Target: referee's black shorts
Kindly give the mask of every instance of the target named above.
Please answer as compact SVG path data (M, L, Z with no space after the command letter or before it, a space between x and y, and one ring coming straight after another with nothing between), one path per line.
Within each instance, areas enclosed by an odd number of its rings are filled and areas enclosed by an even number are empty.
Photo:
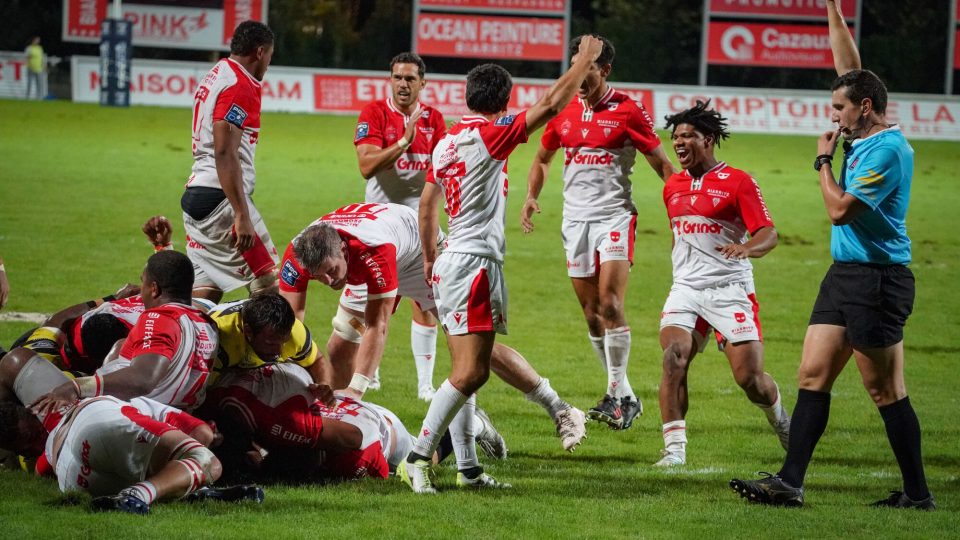
M812 311L809 324L825 324L845 327L847 339L853 347L859 349L888 347L903 340L903 327L912 311L915 293L914 276L908 267L901 265L884 265L845 263L833 263L821 283L820 290Z

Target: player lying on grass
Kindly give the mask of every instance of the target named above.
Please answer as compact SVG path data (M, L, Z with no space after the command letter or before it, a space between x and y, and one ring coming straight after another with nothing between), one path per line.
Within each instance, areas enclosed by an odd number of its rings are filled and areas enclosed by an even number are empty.
M365 478L386 478L411 449L413 439L397 416L385 408L340 394L318 399L317 386L303 367L287 362L266 365L257 369L227 371L209 391L208 400L197 414L215 421L225 433L225 444L216 450L227 467L243 475L269 480L308 482ZM436 458L438 462L454 449L448 435L443 446ZM252 444L264 452L250 453Z
M50 316L42 325L25 333L12 344L10 353L21 363L36 355L52 363L61 370L89 374L101 366L104 358L116 342L125 338L144 309L138 286L128 285L119 290L116 294L67 307ZM4 399L4 390L0 387L0 399Z
M726 120L717 111L708 109L709 103L698 101L695 107L667 117L666 129L672 129L673 147L683 171L670 176L664 185L663 196L673 235L673 284L662 311L660 326L660 342L663 349L663 368L659 394L665 449L656 465L666 467L682 465L686 462L687 439L685 418L688 407L687 373L694 357L705 349L711 328L716 335L717 343L726 356L736 381L752 402L762 409L784 448L788 443L790 422L775 381L764 371L761 329L750 258L762 257L777 245L778 236L756 181L748 174L716 159L715 148L727 137Z
M314 280L336 289L355 284L366 285L366 296L353 299L349 309L340 306L334 322L334 332L355 346L339 348L345 353L331 359L333 386L356 398L362 398L369 380L380 363L387 336L388 323L400 295L416 301L425 312L436 313L436 303L433 290L424 278L421 235L416 212L403 205L364 203L347 205L318 219L297 236L286 250L281 268L280 291L295 306L303 304L309 280ZM584 414L559 398L546 379L541 377L517 351L498 343L493 350L493 371L506 382L524 393L527 398L543 406L554 421L564 449L572 451L585 435ZM469 419L451 428L455 443L466 445L471 433L475 433L484 451L492 457L505 458L507 448L495 437L488 442L484 441L493 430L487 418L480 414L481 424L468 425ZM430 232L431 243L436 244L439 238L439 227Z
M93 495L93 510L110 510L146 515L155 500L182 498L193 501L206 499L263 501L263 491L255 485L216 489L208 487L221 476L221 463L198 439L212 439L213 433L207 424L179 410L145 398L134 398L129 403L106 395L81 400L65 406L36 414L21 405L11 402L0 402L0 447L31 458L39 457L36 468L38 474L56 476L61 492L81 490Z
M49 362L37 362L35 356L25 362L11 362L8 354L0 364L0 388L12 389L21 403L37 405L40 410L55 408L82 398L110 395L123 399L144 396L166 404L186 409L194 407L202 401L212 359L217 347L217 331L206 316L191 305L190 293L193 283L193 268L187 256L174 251L161 251L149 258L142 274L141 295L145 310L125 340L117 345L110 357L93 375L71 380Z

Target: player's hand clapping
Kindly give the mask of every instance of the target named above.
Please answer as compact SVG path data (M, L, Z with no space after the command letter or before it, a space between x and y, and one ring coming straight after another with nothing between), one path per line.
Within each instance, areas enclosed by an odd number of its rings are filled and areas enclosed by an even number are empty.
M407 141L404 146L404 150L412 144L417 132L416 128L418 121L422 114L424 108L420 108L410 116L406 124L403 138Z

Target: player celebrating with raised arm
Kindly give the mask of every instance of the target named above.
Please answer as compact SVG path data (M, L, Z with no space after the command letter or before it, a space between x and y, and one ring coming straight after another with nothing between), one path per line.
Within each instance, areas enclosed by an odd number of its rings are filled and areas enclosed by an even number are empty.
M274 34L265 24L248 20L237 27L231 41L231 55L217 63L204 77L195 93L192 129L193 168L181 201L187 241L186 251L194 265L195 277L193 296L218 302L224 293L246 285L252 292L276 289L276 271L277 253L264 223L252 200L255 184L254 155L260 134L261 82L272 58L274 47Z
M419 102L420 93L426 84L424 62L417 54L405 52L394 57L390 63L390 97L372 102L365 106L359 115L354 142L361 174L367 180L365 202L401 204L417 210L433 148L445 132L444 120L440 111ZM437 330L435 318L411 303L412 315L410 337L418 378L418 398L429 401L435 391L432 380L435 361ZM326 345L332 359L348 358L354 354L358 346L356 341L345 340L336 330ZM355 298L365 296L364 285L344 287L340 305L349 310L355 303ZM379 388L379 380L375 373L370 389ZM294 306L299 318L303 317L303 306Z
M610 40L595 36L603 42L603 50L588 72L574 100L555 118L548 122L528 177L528 195L521 211L521 224L525 232L533 232L532 214L540 212L538 198L545 183L552 159L560 148L564 148L563 187L564 200L562 233L569 276L587 322L589 340L607 374L608 383L605 395L588 413L590 418L606 423L614 429L627 429L642 411L642 404L632 390L627 374L631 345L631 334L624 312L624 302L633 255L637 212L631 198L631 175L638 150L659 177L664 180L675 172L654 130L653 122L642 105L611 87L606 80L611 72L615 51ZM579 37L570 42L571 55L578 53Z
M859 53L835 1L827 0L831 47L838 76L832 84L833 119L839 130L824 133L818 140L815 164L824 203L831 222L831 254L834 262L821 283L805 336L799 374L799 396L793 413L788 452L779 473L757 480L731 480L729 486L751 502L773 505L798 506L804 505L804 479L809 462L828 421L832 385L853 355L866 389L879 411L903 479L902 488L873 506L930 510L937 508L927 485L921 451L921 429L905 387L903 328L914 304L914 277L907 265L911 262L911 245L905 226L914 164L913 151L898 126L886 122L887 90L875 73L861 69ZM840 135L846 140L839 185L830 166Z
M506 115L512 87L511 75L499 65L486 64L473 68L466 77L466 104L472 114L461 119L437 145L432 158L434 176L424 188L420 209L420 225L425 275L432 282L440 320L445 328L453 365L451 376L440 386L431 403L413 450L397 474L417 493L436 493L429 475L430 458L439 443L439 435L447 429L463 409L469 412L475 407L475 393L488 379L496 333L507 333L507 294L502 268L505 251L505 218L507 187L507 159L514 149L564 108L572 98L601 52L602 41L586 35L581 41L572 66L531 108L516 115ZM458 485L472 487L507 487L483 472L480 466L465 468L459 462ZM440 256L433 235L438 229L437 203L445 198L449 230L446 248Z
M673 234L673 284L662 311L660 327L660 343L664 350L662 377L659 392L665 450L656 465L667 467L685 464L686 458L686 414L688 407L687 374L695 355L704 350L710 330L714 330L718 344L727 357L735 379L752 403L761 408L785 449L789 435L789 417L782 405L777 383L763 369L763 346L750 258L761 258L777 245L778 236L756 182L750 175L716 159L714 149L727 137L726 120L717 111L707 109L709 103L698 101L695 107L667 117L666 129L672 129L673 146L683 171L671 176L664 185L663 196Z

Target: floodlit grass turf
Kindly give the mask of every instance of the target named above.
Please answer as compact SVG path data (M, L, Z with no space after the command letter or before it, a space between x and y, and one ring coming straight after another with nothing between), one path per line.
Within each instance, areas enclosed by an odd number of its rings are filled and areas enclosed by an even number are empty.
M592 424L585 444L572 454L563 453L545 413L499 380L491 379L479 398L509 443L510 459L487 465L489 472L517 487L504 493L460 494L453 489L454 470L441 469L439 497L416 497L396 480L321 487L268 487L266 503L258 507L156 505L150 518L91 514L81 505L64 504L54 483L13 472L0 472L0 538L166 537L211 536L236 538L551 537L607 539L625 537L939 537L960 535L957 378L960 247L952 223L957 201L960 143L914 141L916 163L910 219L917 287L916 310L906 329L908 389L923 426L926 473L941 510L932 514L876 510L864 505L899 487L899 475L880 420L851 365L835 385L830 423L809 471L806 508L798 511L748 506L728 489L727 480L779 469L783 453L760 412L737 389L722 354L712 349L697 359L690 374L689 465L667 472L651 468L662 445L656 392L659 379L658 315L670 284L670 236L660 195L660 183L640 160L633 193L640 212L636 257L626 308L634 335L630 379L647 410L628 432L612 432ZM51 311L116 290L123 282L134 281L152 250L138 229L148 216L162 212L174 222L176 247L184 247L178 202L190 164L189 110L152 108L111 109L69 103L0 101L0 248L14 289L6 311ZM795 374L809 310L829 261L829 226L810 164L816 152L814 137L734 135L717 155L758 178L781 236L780 247L755 264L769 371L777 379L789 409L796 400ZM606 380L586 340L586 330L565 271L559 235L561 207L558 157L532 235L522 235L517 219L525 194L525 177L539 136L512 157L506 272L510 289L510 335L501 340L519 349L568 401L585 410L602 395ZM257 157L259 206L280 251L294 234L319 215L364 196L352 146L354 118L266 113ZM396 411L410 429L417 429L427 407L415 399L415 372L408 348L407 306L396 317L382 366L383 390L367 397ZM322 344L337 300L333 292L313 284L306 321ZM23 323L0 323L0 342L6 345L30 326ZM435 381L438 385L450 368L444 340L440 340Z

